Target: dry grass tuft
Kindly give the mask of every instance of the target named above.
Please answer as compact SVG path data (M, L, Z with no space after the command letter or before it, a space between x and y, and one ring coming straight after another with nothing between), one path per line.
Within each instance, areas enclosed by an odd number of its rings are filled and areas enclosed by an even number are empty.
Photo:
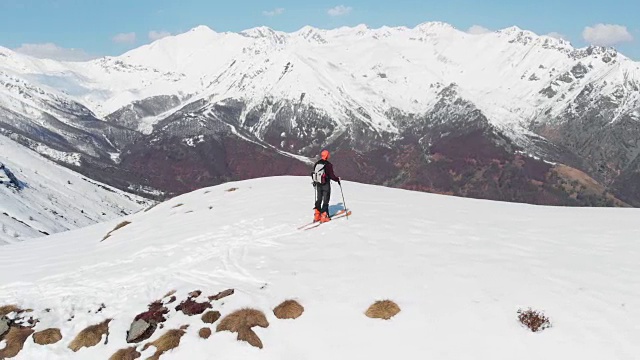
M377 301L369 307L365 313L366 316L370 318L378 318L388 320L393 317L401 311L399 307L395 302L388 300L382 301Z
M182 206L185 204L180 203L175 205L171 208L177 208Z
M211 301L217 301L234 294L234 289L227 289L215 295L207 297Z
M172 290L170 291L166 294L165 294L163 298L169 297L176 294L177 291L176 290Z
M117 350L109 359L110 360L134 360L140 357L141 357L141 353L136 350L136 347L129 347L129 348Z
M54 344L58 342L62 339L62 335L60 329L54 328L44 330L40 331L33 334L33 339L36 344L41 345L47 345Z
M124 221L120 223L115 227L115 228L105 235L105 237L101 240L103 241L110 237L112 233L132 223L128 221Z
M24 311L17 306L15 305L6 305L4 306L0 306L0 317L5 316L13 312L18 313L20 313Z
M238 331L237 340L240 341L245 341L249 343L251 345L258 348L262 349L263 347L262 341L260 339L256 333L250 328L242 328Z
M144 212L147 212L155 207L159 204L160 204L160 202L156 202L158 203L153 204L144 210Z
M31 328L24 327L20 326L11 326L9 330L5 335L3 339L6 343L5 347L0 351L0 359L12 358L18 355L23 348L24 344L29 336L34 332Z
M547 328L552 327L548 317L544 316L541 312L535 311L530 308L526 310L518 309L518 318L519 322L528 328L533 332L541 331Z
M150 357L146 360L157 360L166 352L175 348L179 346L181 337L186 333L182 330L174 330L169 330L159 338L152 342L146 343L142 350L145 351L149 346L153 346L156 348L156 352Z
M191 292L188 295L189 298L195 298L199 297L202 293L202 291L198 290L196 290Z
M204 314L203 314L201 318L204 323L214 324L221 316L220 312L218 311L209 311Z
M199 329L199 336L204 339L208 339L211 336L212 332L210 328L206 327Z
M275 308L274 308L273 312L275 316L279 319L295 319L302 315L304 311L304 307L294 300L286 300Z
M186 324L184 326L183 324L180 328L180 330L185 330L185 331L191 326L187 324Z
M73 341L69 344L68 348L75 352L79 350L84 347L92 347L98 344L101 340L103 335L106 335L105 344L108 340L109 332L109 324L112 319L108 319L101 323L90 326L80 332Z
M228 315L220 321L216 329L217 332L224 331L238 332L241 328L257 326L267 328L269 324L264 313L258 310L245 308L238 310Z
M228 189L227 188L226 192L231 192L236 191L239 189L235 187L233 187Z
M245 341L258 348L262 348L263 344L257 335L251 328L254 326L259 326L265 328L269 327L269 324L263 312L253 309L240 309L230 314L221 320L216 329L217 332L226 331L237 333L237 340L241 341Z

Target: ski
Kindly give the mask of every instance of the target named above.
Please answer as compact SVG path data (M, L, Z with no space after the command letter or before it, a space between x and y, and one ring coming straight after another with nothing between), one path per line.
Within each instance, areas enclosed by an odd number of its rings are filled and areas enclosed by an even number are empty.
M338 218L347 217L351 215L351 210L341 210L330 216L331 221L332 220ZM301 226L303 227L297 228L300 230L307 230L315 228L319 226L324 223L317 221L319 222L314 222Z
M320 222L318 221L312 221L312 222L305 224L297 228L300 230L306 227ZM340 210L334 214L329 216L331 219L344 213L345 212L344 208L343 210ZM350 210L348 215L347 213L347 216L351 214L351 212Z

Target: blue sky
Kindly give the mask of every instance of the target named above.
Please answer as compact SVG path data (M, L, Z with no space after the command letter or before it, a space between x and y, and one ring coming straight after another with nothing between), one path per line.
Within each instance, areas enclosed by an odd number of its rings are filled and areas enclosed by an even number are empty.
M574 0L530 0L526 1L466 0L435 1L427 0L385 0L292 1L240 0L235 1L197 0L0 0L0 45L39 56L78 58L89 56L116 55L169 33L183 32L198 25L206 25L217 31L240 31L248 28L265 25L281 31L294 31L305 25L326 28L364 24L376 28L383 25L412 27L426 21L445 21L462 30L466 30L473 26L476 31L500 29L514 25L541 34L555 33L564 37L579 48L593 43L614 46L631 58L640 61L640 0L610 0L606 1Z

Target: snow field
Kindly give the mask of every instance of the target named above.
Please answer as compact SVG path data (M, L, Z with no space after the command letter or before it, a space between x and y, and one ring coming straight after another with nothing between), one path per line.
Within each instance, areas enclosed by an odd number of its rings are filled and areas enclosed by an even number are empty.
M198 190L121 219L41 239L9 245L0 251L0 303L35 309L45 320L35 328L41 330L45 325L59 327L65 337L60 343L43 348L28 340L18 359L74 359L107 358L118 349L127 347L124 336L135 315L146 310L147 305L175 288L178 301L173 305L165 328L154 333L151 342L168 330L191 324L179 347L163 355L161 359L311 359L342 358L535 359L635 359L640 352L639 338L640 298L637 210L547 207L458 198L345 182L343 187L352 215L304 232L296 228L312 219L313 189L303 177L274 177L236 182ZM199 316L188 317L173 310L192 290L203 290L203 298L231 287L236 293L212 305L224 316L245 306L264 311L271 326L254 330L265 346L262 350L236 340L233 333L215 333L206 341L196 335L203 324ZM73 353L65 347L81 329L111 317L109 343ZM517 309L530 307L544 311L554 326L534 334L517 322ZM375 300L393 299L402 311L388 321L367 318L364 313ZM286 299L295 299L306 308L304 314L296 320L277 320L271 310ZM123 219L132 222L103 241L99 241ZM341 209L339 188L334 186L332 208ZM103 304L107 306L101 313L87 313ZM44 308L53 309L43 316ZM142 357L151 356L151 348Z

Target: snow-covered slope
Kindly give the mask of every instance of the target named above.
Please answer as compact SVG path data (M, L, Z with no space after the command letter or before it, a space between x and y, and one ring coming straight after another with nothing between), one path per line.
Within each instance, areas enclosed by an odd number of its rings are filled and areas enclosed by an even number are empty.
M14 175L20 185L9 182L8 176L0 169L0 245L81 227L109 220L133 213L150 204L148 200L126 193L85 177L48 160L8 138L0 135L0 163ZM50 153L54 157L63 155L56 153Z
M178 348L163 355L160 359L416 359L635 359L640 352L638 320L640 315L638 210L632 209L580 209L532 206L457 198L344 182L345 199L353 214L305 232L296 228L311 219L311 189L306 177L274 177L225 184L192 192L125 218L130 224L115 231L106 240L100 241L122 220L116 220L47 238L5 246L0 253L0 305L11 304L35 310L27 315L40 319L34 329L60 328L64 339L53 345L41 346L28 339L17 359L106 359L118 349L134 346L141 351L144 344L126 344L126 333L134 317L147 309L148 304L177 289L164 329L157 329L150 342L170 330L189 324ZM192 290L202 290L197 302L228 288L236 289L233 295L211 304L224 316L239 308L249 307L264 311L270 326L253 328L265 347L260 350L237 340L230 332L214 333L207 341L198 337L198 330L205 325L198 315L190 317L173 310ZM108 343L74 352L66 347L81 330L110 318ZM548 316L553 327L534 334L517 322L517 310L532 307ZM369 319L363 313L375 300L391 299L401 307L400 313L389 321ZM295 299L304 306L304 313L296 320L278 320L271 310L285 299ZM332 211L342 208L339 190L333 194ZM141 353L145 359L156 350L152 347Z

